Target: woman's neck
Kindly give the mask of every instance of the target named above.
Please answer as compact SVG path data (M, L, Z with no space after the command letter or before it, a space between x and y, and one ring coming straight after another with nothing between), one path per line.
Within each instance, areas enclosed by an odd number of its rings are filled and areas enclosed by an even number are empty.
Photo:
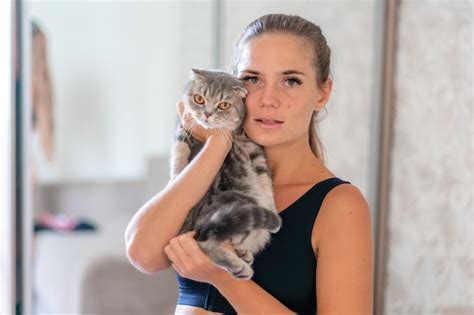
M315 181L319 176L323 175L327 170L319 159L314 155L308 142L307 141L270 147L265 147L265 152L268 163L272 173L273 185L276 187L294 184L298 184Z

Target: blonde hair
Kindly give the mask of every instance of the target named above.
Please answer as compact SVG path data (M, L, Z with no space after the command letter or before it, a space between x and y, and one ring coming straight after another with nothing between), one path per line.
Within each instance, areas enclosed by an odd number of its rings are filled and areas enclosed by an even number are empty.
M269 14L260 17L249 24L244 30L234 49L234 56L232 70L233 74L237 74L237 67L239 63L242 48L249 40L257 36L267 33L282 33L294 35L303 39L310 45L313 53L313 64L316 74L316 80L319 88L323 87L330 75L330 49L322 32L320 27L309 21L297 15L275 14ZM309 144L314 155L324 163L326 160L322 143L318 135L317 129L319 112L314 111L311 119L311 123L309 129Z

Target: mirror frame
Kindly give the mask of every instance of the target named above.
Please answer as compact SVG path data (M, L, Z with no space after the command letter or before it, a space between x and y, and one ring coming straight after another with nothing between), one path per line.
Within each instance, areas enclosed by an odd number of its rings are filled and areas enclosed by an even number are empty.
M0 43L1 47L6 47L0 55L0 67L2 70L0 73L0 105L0 149L2 153L0 157L0 210L0 250L0 314L13 314L15 309L16 292L15 279L15 274L16 270L14 257L15 253L15 222L14 218L15 212L15 197L14 193L15 181L14 166L15 168L14 144L15 138L14 127L14 104L15 100L14 85L14 36L15 32L14 21L15 2L11 1L0 1Z

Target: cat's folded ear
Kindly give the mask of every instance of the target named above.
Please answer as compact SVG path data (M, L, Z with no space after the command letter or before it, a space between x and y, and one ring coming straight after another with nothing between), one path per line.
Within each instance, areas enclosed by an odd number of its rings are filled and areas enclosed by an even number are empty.
M245 98L247 96L248 92L249 91L245 88L240 86L234 86L233 88L236 93L237 91L237 93L240 97Z
M199 69L191 68L189 72L189 79L194 81L198 80L203 81L205 81L204 74L203 76L203 71Z

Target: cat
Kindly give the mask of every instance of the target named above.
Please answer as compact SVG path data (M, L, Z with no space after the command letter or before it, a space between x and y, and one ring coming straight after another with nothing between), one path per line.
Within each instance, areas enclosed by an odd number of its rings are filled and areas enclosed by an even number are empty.
M250 279L253 275L252 263L255 255L270 241L270 233L275 233L281 228L281 219L276 210L273 194L270 169L267 165L263 148L250 140L245 134L242 126L246 112L244 100L248 92L242 81L225 72L217 70L191 69L188 85L186 85L183 99L185 112L190 113L195 122L206 128L226 128L232 130L233 138L232 148L225 159L221 168L205 195L189 212L179 234L194 230L196 232L194 236L203 252L218 266L228 271L237 279ZM179 174L204 146L178 123L175 143L171 156L171 180ZM228 241L234 248L236 253L220 245Z

